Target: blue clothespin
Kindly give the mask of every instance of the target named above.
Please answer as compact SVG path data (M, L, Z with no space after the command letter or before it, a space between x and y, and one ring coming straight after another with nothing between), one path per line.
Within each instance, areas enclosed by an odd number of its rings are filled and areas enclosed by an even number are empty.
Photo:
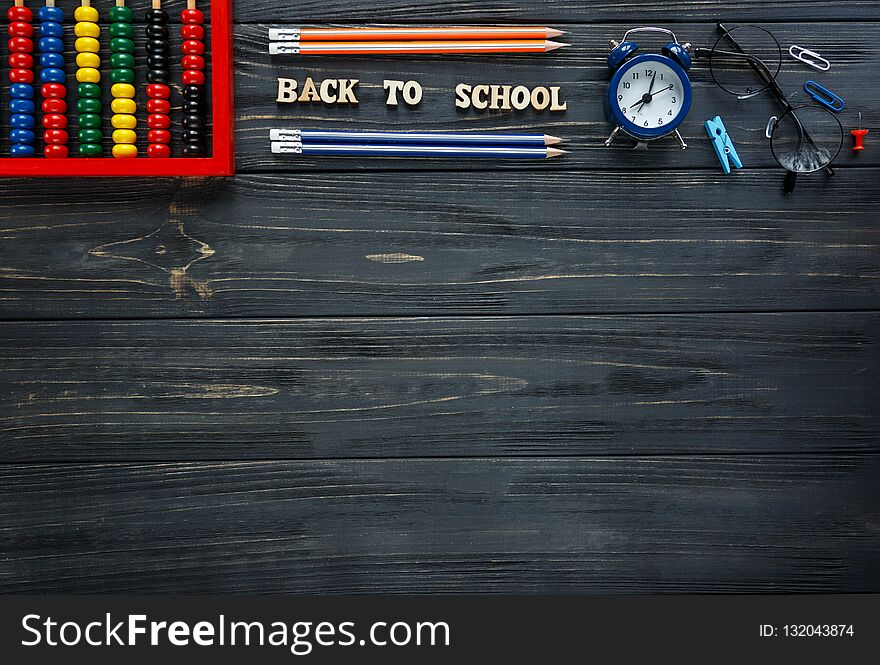
M742 163L720 117L716 116L714 119L708 120L704 124L725 174L731 173L731 163L737 168L742 168Z

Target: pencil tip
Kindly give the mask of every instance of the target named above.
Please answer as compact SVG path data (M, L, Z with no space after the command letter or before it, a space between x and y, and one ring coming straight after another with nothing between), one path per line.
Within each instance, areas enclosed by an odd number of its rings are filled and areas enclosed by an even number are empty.
M547 148L547 158L553 158L561 156L568 154L567 151L559 149L553 148Z
M552 28L547 28L547 35L546 33L547 38L552 38L561 36L567 34L567 32Z
M545 134L544 139L545 145L549 146L559 144L564 140L561 138Z
M570 46L570 44L551 41L547 41L545 47L545 51L551 51Z

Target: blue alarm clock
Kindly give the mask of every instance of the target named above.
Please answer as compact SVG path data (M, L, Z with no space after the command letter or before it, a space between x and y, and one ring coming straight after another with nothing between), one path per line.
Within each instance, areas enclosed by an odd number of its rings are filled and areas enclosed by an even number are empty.
M673 32L664 28L642 27L627 31L621 42L611 40L612 49L608 57L608 67L613 72L605 102L606 114L614 129L604 145L609 146L620 131L636 140L638 147L646 147L647 142L670 135L676 136L682 149L688 147L677 130L691 108L692 88L687 72L691 64L689 53L690 45L680 43ZM637 32L658 32L670 36L672 41L663 46L660 53L635 55L639 45L627 37Z

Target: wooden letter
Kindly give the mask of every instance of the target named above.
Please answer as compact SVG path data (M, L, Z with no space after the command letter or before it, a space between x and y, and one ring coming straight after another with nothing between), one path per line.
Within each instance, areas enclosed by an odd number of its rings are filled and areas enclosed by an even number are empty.
M320 97L323 102L327 104L332 104L337 102L337 96L335 93L331 94L330 91L331 87L335 90L337 87L338 81L335 79L325 79L320 86Z
M317 89L311 77L308 77L304 83L301 94L298 99L299 102L315 102L321 99Z
M278 93L276 101L280 103L291 103L296 101L296 92L298 84L296 80L284 78L278 78Z
M560 104L559 99L560 91L560 87L551 87L550 90L552 98L550 109L551 112L555 112L564 111L567 109L567 101Z
M528 108L531 100L531 94L529 89L524 86L518 86L511 92L511 102L514 109L521 110Z
M456 95L455 106L458 108L465 109L469 108L471 104L470 98L471 86L466 84L458 84L455 89Z
M356 79L351 80L343 79L339 79L339 88L338 103L341 104L345 103L360 104L354 94L354 88L360 81Z
M491 88L487 85L478 85L473 87L472 98L472 104L475 109L482 110L488 108L489 103L486 98Z
M532 91L531 98L531 103L534 109L538 111L542 111L550 105L550 94L546 87L537 87Z
M491 88L491 93L490 108L498 110L511 110L510 97L512 87L508 85L500 86L494 84Z
M398 106L397 93L404 87L404 82L395 80L385 80L383 83L383 87L386 92L386 105L391 106Z
M406 103L411 106L414 106L420 103L423 93L421 85L415 81L408 81L403 88L403 98Z

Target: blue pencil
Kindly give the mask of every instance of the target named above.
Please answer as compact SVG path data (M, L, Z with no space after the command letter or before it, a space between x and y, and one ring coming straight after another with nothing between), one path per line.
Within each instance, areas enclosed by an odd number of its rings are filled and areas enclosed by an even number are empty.
M562 139L544 134L463 133L445 132L419 132L353 131L330 131L287 129L271 129L270 134L270 141L278 141L335 144L339 143L352 144L415 145L444 145L519 146L544 147L560 143Z
M272 154L297 154L309 156L395 157L476 158L521 159L546 159L564 155L565 151L549 147L503 146L409 145L374 145L308 143L285 141L272 141L271 146Z

